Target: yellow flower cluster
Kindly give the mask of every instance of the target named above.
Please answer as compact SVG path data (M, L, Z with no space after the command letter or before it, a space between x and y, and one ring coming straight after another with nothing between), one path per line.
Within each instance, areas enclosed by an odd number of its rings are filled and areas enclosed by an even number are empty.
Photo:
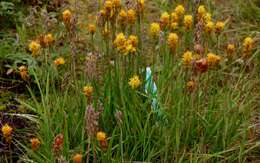
M118 20L119 24L123 27L127 24L127 12L126 11L122 9L122 11L121 9L118 15Z
M208 34L210 34L214 31L215 27L213 22L212 21L208 21L205 26L204 29L205 27L205 32Z
M168 36L167 42L169 46L171 49L172 50L174 50L176 48L179 38L177 34L175 33L170 33Z
M24 66L20 66L19 68L19 72L22 79L24 80L28 80L29 77L27 68Z
M168 12L163 12L161 15L160 21L162 25L163 29L164 27L165 29L166 25L167 27L170 21L170 14L169 16Z
M192 15L185 15L184 18L184 26L186 30L190 30L192 28L193 20L193 19Z
M54 42L54 38L52 34L48 33L50 34L45 35L43 39L43 41L44 45L48 46L52 44Z
M128 83L131 88L134 89L138 88L141 84L141 82L139 78L139 76L135 75L131 78L130 78Z
M218 64L219 64L219 63L221 59L221 57L213 53L208 53L207 56L207 61L209 65L210 66L214 66Z
M175 10L175 12L178 16L182 16L185 12L185 7L184 9L183 5L179 5L175 8L174 12Z
M226 51L228 55L228 56L232 56L235 51L235 45L233 44L228 44L226 50Z
M137 36L131 35L130 35L127 40L126 36L122 33L119 33L116 37L114 41L114 45L120 53L124 53L122 54L126 55L130 53L135 53L136 51L137 46L138 42L138 40Z
M32 150L36 151L40 146L41 143L39 139L37 138L32 138L31 140L30 138L31 146Z
M221 33L224 29L225 23L221 21L218 21L217 23L216 21L215 30L217 34Z
M75 154L72 158L73 163L82 163L83 162L83 158L82 154Z
M84 85L83 91L85 95L85 96L90 97L92 96L93 92L93 87L90 85L86 85L85 87Z
M190 66L192 62L193 58L192 52L190 51L186 51L183 55L182 59L182 63L186 66Z
M98 132L97 132L96 136L98 141L105 141L106 139L106 134L104 132L100 131Z
M58 57L58 58L54 60L54 64L57 66L65 64L65 61L63 57Z
M38 55L41 48L41 46L38 42L34 41L30 41L32 42L29 44L29 49L31 52L33 56L37 56Z
M72 16L72 14L70 10L68 9L66 10L62 13L63 19L64 22L68 24L69 23L70 23Z
M129 24L134 24L136 20L136 14L135 10L131 9L127 11L127 20Z
M154 38L159 36L161 29L160 30L160 25L157 23L151 23L150 28L150 32L149 30L151 37L153 37Z
M96 31L96 26L93 24L89 24L88 27L88 31L91 35L95 35L94 34Z
M254 42L252 38L251 37L247 37L244 39L243 46L243 57L247 57L251 54L253 47Z
M4 138L9 139L10 139L12 134L13 128L7 124L6 124L2 126L1 130Z

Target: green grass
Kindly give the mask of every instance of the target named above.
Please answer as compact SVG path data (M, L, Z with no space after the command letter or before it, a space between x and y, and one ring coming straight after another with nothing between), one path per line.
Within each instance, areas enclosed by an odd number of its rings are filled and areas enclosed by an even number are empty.
M102 38L100 30L94 35L94 40L82 29L77 28L76 32L78 37L77 43L61 22L47 31L41 26L33 28L18 27L18 33L21 37L21 41L16 50L12 50L11 46L7 44L1 44L0 51L6 54L0 56L1 61L8 60L9 67L16 69L22 64L28 65L31 80L23 83L28 90L28 100L15 98L22 106L28 109L28 113L16 115L29 120L33 127L24 130L14 129L15 135L26 135L28 139L14 136L13 143L20 148L19 159L25 162L53 163L62 158L71 163L73 154L82 153L85 162L87 157L98 162L132 162L136 161L151 162L248 162L252 159L259 160L260 144L257 140L259 131L253 131L256 126L254 119L259 113L259 47L255 46L250 58L246 59L241 58L242 41L247 36L253 37L256 45L259 40L258 32L259 28L257 22L252 17L252 12L260 8L251 0L248 6L244 5L242 0L237 3L227 2L221 5L216 5L209 1L203 1L213 14L213 20L227 20L226 15L233 14L227 24L223 33L218 37L214 34L211 38L203 35L202 43L205 47L206 52L213 52L219 54L223 59L220 64L204 73L195 73L195 70L185 68L181 63L181 55L188 49L193 50L193 30L188 34L182 29L177 31L181 41L173 55L167 45L167 36L170 31L165 31L160 41L152 41L146 36L150 21L145 20L142 26L145 32L140 32L137 25L136 30L125 31L126 35L135 34L141 39L143 49L137 49L137 54L125 56L118 53L113 47L111 38L107 42ZM104 151L96 138L90 138L86 130L86 110L90 104L97 110L103 110L99 118L99 131L104 131L107 136L108 148ZM43 49L39 58L33 58L24 48L31 39L30 35L43 33L52 32L56 38L56 43L50 48ZM145 81L145 69L147 65L151 66L153 77L158 89L157 95L159 114L150 106L154 96L144 91ZM55 155L53 149L53 143L56 136L61 133L65 136L63 146L59 154ZM233 59L227 60L224 48L228 42L236 42L237 49ZM172 11L173 7L163 1L154 1L147 4L149 11L150 5L155 4L157 9L163 11ZM142 82L141 86L134 90L128 85L129 78L138 73ZM88 100L83 92L83 87L87 84L91 84L94 89L92 99ZM40 139L41 145L37 151L32 151L29 140L32 136ZM59 56L63 56L67 63L56 68L53 64L53 60ZM85 58L89 53L98 54L97 60L91 60L94 64L86 63ZM196 84L195 90L191 92L187 90L186 85L192 79ZM122 114L122 123L119 123L115 115L119 110ZM11 158L4 152L0 159L11 162ZM192 2L186 1L185 6L191 6ZM186 13L193 13L190 7ZM82 10L77 10L78 14L82 14ZM71 54L76 53L76 60ZM157 10L154 15L160 16ZM150 17L147 12L144 17ZM37 21L42 22L40 17ZM90 144L90 151L87 150ZM76 69L72 69L75 64ZM91 67L94 71L89 70Z

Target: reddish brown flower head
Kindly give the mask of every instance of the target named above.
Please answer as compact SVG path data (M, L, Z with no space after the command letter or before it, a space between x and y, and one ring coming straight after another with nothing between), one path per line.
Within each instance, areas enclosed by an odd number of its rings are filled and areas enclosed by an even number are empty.
M63 146L64 138L63 134L59 134L54 138L53 149L55 153L59 152L62 148Z
M208 63L206 58L202 58L202 59L196 61L195 64L196 71L201 72L202 73L207 71L208 67Z

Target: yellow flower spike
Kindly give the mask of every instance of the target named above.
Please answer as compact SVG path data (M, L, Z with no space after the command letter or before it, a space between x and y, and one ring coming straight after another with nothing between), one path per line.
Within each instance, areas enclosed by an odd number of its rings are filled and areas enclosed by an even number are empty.
M172 12L171 15L171 21L174 22L178 22L179 18L179 17L176 12Z
M52 44L54 42L54 38L52 34L48 33L50 34L45 35L43 39L43 43L47 46Z
M104 4L104 9L107 11L111 11L113 6L113 5L112 1L108 0L106 0Z
M125 35L123 33L119 33L116 37L113 43L115 47L116 47L118 51L123 52L124 52L124 51L126 47L125 48L126 44L126 40L127 42Z
M210 22L212 19L212 15L210 13L206 13L203 18L204 22Z
M96 137L98 141L105 141L106 139L106 134L104 132L100 131L98 133L97 131Z
M96 31L96 26L93 24L89 24L88 27L88 32L93 35Z
M182 59L182 63L186 66L187 66L191 65L193 58L192 52L190 51L186 51L183 55Z
M138 88L141 84L141 82L138 75L134 75L132 78L130 78L128 83L131 88L134 89Z
M128 43L130 43L133 47L137 47L138 41L138 40L137 36L133 35L130 35L128 38Z
M221 59L221 57L213 53L208 53L207 56L207 61L210 66L214 66L218 64L219 64L219 63Z
M86 85L85 87L84 85L83 91L85 95L85 96L90 97L92 96L93 92L93 87L90 85Z
M149 31L151 36L154 37L158 37L161 29L160 30L160 25L157 23L151 23L150 27L150 31Z
M72 158L73 163L82 163L83 162L83 158L82 154L75 154Z
M121 6L121 0L113 0L112 2L114 7L116 8L120 8Z
M170 18L170 14L169 16L168 12L163 12L161 15L160 21L161 21L163 27L165 27L169 24Z
M31 43L29 45L29 49L32 53L33 56L37 56L39 53L41 46L40 44L35 41L31 41Z
M251 54L253 47L254 42L252 38L251 37L247 37L244 39L243 46L243 57L247 57Z
M226 51L227 51L228 56L232 56L234 54L235 50L235 45L233 44L228 44L227 47Z
M214 30L214 23L211 21L210 21L206 23L205 28L205 32L209 34L213 32Z
M192 80L190 81L188 81L186 85L187 90L191 92L194 91L196 87L196 83Z
M118 20L121 25L126 25L127 23L127 12L126 11L122 9L122 11L121 9L118 15Z
M178 23L176 22L172 22L170 26L171 30L176 30L178 27Z
M184 26L186 30L190 30L192 27L193 23L193 19L192 15L185 15L184 18Z
M24 66L20 66L19 68L19 72L22 79L24 80L28 80L29 77L27 68Z
M1 130L4 138L8 138L11 137L13 129L12 127L7 124L3 125L5 126L2 126Z
M175 8L174 12L175 11L178 16L182 16L185 12L185 7L184 9L183 5L179 5Z
M62 14L64 23L65 22L66 23L70 23L72 16L72 15L71 11L67 9L68 10L65 10Z
M32 138L31 140L30 138L31 146L32 150L35 151L39 148L41 143L39 139L37 138Z
M136 12L132 9L131 9L127 11L127 19L129 24L134 24L136 20Z
M222 32L224 29L225 23L221 21L217 21L219 22L216 22L215 29L216 33L218 33L218 34Z
M106 10L101 9L99 12L101 16L106 17L107 15L107 14Z
M177 34L175 33L170 33L168 36L167 42L169 46L172 50L176 48L179 38Z
M54 60L54 64L57 66L65 64L65 61L63 57L58 57L58 58Z
M126 55L130 53L135 53L136 52L136 48L131 44L127 44L124 50L125 50L124 55Z
M198 8L197 12L198 14L198 18L200 19L204 17L207 12L204 5L200 5Z

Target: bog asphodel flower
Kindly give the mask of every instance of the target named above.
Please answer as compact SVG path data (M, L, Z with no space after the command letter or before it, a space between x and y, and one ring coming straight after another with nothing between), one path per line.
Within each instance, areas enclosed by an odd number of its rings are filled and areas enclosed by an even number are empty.
M252 51L253 47L253 43L254 43L253 39L251 37L247 37L244 39L243 46L243 57L246 57L250 55Z
M191 92L195 89L196 85L196 83L192 80L190 81L188 81L186 85L187 90Z
M126 44L126 40L127 42L125 35L123 33L119 33L116 37L113 43L114 45L117 49L117 50L121 52L124 51Z
M171 15L171 21L174 22L178 22L179 18L178 14L176 12L172 12Z
M89 24L88 27L88 32L93 35L96 31L96 26L93 24Z
M235 45L233 44L228 44L226 50L226 51L228 55L228 56L232 56L234 54L235 50Z
M20 66L19 68L19 72L22 79L24 80L28 80L29 77L27 68L24 66Z
M197 12L198 14L198 18L200 19L204 17L207 12L204 5L200 5L198 8Z
M176 22L172 22L170 26L171 30L176 30L178 27L178 23Z
M31 146L32 150L36 151L40 146L41 143L39 139L37 138L32 138L31 140L30 138Z
M221 33L224 29L225 23L221 21L218 21L217 23L216 21L215 30L217 34Z
M113 0L112 2L114 7L117 9L118 8L120 8L121 4L121 0Z
M193 19L192 15L185 15L184 18L184 26L186 30L190 30L192 27L193 23Z
M12 134L13 129L10 125L9 127L9 124L6 123L6 124L2 126L1 130L4 138L10 138Z
M176 10L174 10L177 15L180 16L184 14L185 12L185 7L184 9L183 5L179 5L174 9Z
M38 55L41 48L41 46L38 42L34 41L30 41L32 42L29 44L29 49L31 52L33 56L37 56Z
M52 34L50 33L46 35L45 35L43 39L43 43L47 46L52 44L54 42L54 38Z
M211 16L212 17L210 13L206 13L203 18L204 22L206 22L206 23L211 21L212 20Z
M150 35L153 37L158 37L161 29L160 30L160 25L157 23L151 23L150 28Z
M170 14L169 16L168 12L164 12L161 14L160 21L161 22L163 27L165 27L169 24L170 18Z
M218 64L219 64L219 63L221 59L221 57L213 53L208 53L207 56L207 61L210 66L214 66Z
M93 87L90 85L86 85L85 87L84 85L83 92L85 95L85 96L90 97L92 96L93 92Z
M134 75L132 78L130 78L128 83L131 88L134 89L138 88L141 84L141 82L138 75Z
M135 10L131 9L127 11L127 20L129 24L134 24L136 20L136 14Z
M54 64L57 66L65 64L65 61L63 57L58 57L58 58L54 60Z
M83 158L82 154L77 153L79 154L75 154L72 158L73 163L82 163L83 162Z
M167 42L169 46L172 50L176 48L179 38L177 34L175 33L170 33L168 36Z
M130 44L135 47L137 47L138 41L138 40L137 36L133 35L131 35L128 37L128 41L127 39L128 44Z
M62 17L63 15L63 20L65 23L69 23L71 21L72 15L71 11L68 9L64 11L63 10Z
M105 141L106 139L106 134L104 132L100 131L98 132L97 132L96 136L98 141Z
M118 15L118 22L123 26L125 26L127 23L127 12L125 10L121 9Z
M191 65L193 58L192 52L190 51L186 51L183 55L182 59L182 63L186 66L187 66Z
M206 23L205 28L205 32L208 34L212 33L214 30L214 23L211 21L210 21Z
M104 9L108 12L110 12L112 10L113 6L113 4L111 0L106 0L104 4Z

